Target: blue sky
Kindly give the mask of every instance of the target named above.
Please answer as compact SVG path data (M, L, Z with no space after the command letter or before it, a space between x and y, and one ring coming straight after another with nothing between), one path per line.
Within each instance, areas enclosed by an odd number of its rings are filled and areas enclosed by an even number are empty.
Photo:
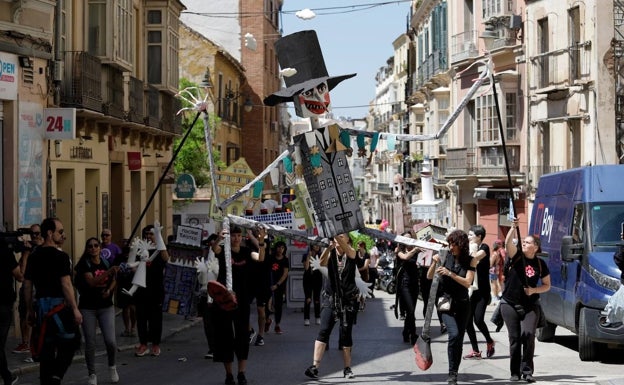
M392 42L406 30L407 17L410 5L409 1L353 0L286 0L282 8L284 12L300 10L306 8L313 10L318 16L310 20L301 20L291 13L283 13L282 19L283 35L287 35L298 31L311 29L316 30L323 53L326 66L330 76L357 73L355 77L342 82L332 90L331 95L334 116L339 117L364 118L368 110L368 104L375 96L375 76L378 69L386 64L387 59L393 55ZM351 108L339 108L352 106L360 106ZM321 8L333 8L324 10Z

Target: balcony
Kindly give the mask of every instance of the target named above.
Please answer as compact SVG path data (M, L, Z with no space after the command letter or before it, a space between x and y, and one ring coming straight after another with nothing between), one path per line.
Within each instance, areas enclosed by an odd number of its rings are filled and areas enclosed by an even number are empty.
M61 86L61 106L87 109L98 112L102 112L103 102L101 85L102 81L102 66L99 58L82 51L65 51L64 57L63 80Z
M478 31L472 30L455 35L451 37L451 48L450 46L451 63L459 62L471 58L479 57L478 47Z
M181 108L181 101L173 96L163 93L161 94L162 100L162 119L160 123L160 127L162 130L170 133L179 134L181 133L181 116L176 115L177 111Z
M591 40L587 42L576 44L567 48L547 52L534 56L530 58L530 70L532 75L530 87L532 90L539 89L559 88L587 82L591 79Z
M119 69L105 65L102 69L105 85L103 98L102 111L104 114L123 120L126 116L124 109L124 89L123 85L124 79L123 72Z
M143 123L144 113L144 86L142 81L134 77L130 77L129 84L129 110L127 114L127 118L130 122L139 123Z
M502 148L499 146L489 146L485 147L459 148L447 149L446 163L444 170L445 177L460 177L473 175L478 176L501 177L506 176L506 172L504 158L501 153ZM519 146L511 146L507 145L507 157L511 173L520 173L519 160Z
M448 70L448 61L446 55L446 51L436 51L431 54L424 60L420 63L418 67L416 80L414 83L415 88L413 91L415 92L422 87L436 75Z
M159 99L159 93L157 88L151 85L148 85L145 90L145 96L146 108L145 110L148 115L144 116L143 123L148 126L156 128L159 128L160 124L160 117L159 110L160 112Z

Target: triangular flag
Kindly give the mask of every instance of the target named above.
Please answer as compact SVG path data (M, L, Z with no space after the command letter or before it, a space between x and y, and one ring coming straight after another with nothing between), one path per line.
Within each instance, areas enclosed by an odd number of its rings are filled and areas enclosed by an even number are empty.
M257 181L254 185L252 195L254 199L259 199L261 196L263 189L264 182L262 181Z
M391 134L389 134L386 139L387 141L387 149L390 151L394 151L396 146L396 136Z

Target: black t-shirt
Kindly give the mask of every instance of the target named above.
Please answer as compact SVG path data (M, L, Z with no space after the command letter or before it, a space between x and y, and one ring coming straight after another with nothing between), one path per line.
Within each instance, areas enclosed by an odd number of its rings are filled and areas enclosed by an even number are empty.
M489 295L491 290L490 289L489 277L490 259L490 250L489 246L485 243L481 243L478 250L482 250L485 252L485 256L479 262L476 267L477 279L478 279L477 283L479 288L479 292L484 296Z
M57 298L64 298L61 281L61 278L65 276L71 276L72 272L72 263L70 257L64 252L55 247L49 246L39 246L29 257L25 273L25 279L32 281L35 291L35 298L42 298L48 297Z
M18 265L18 264L12 251L5 244L0 247L0 305L11 305L15 302L16 296L14 285L14 278L12 272Z
M301 263L305 266L304 264L306 260L309 256L310 258L310 262L307 269L305 269L303 274L305 278L309 278L313 276L319 277L321 276L321 272L313 269L311 260L315 258L320 258L322 254L323 253L319 250L317 254L311 254L313 253L310 249L308 253L303 255L302 258Z
M355 272L357 268L357 264L356 259L349 258L346 254L339 258L335 249L331 251L327 266L328 270L329 279L324 279L323 290L327 295L331 296L335 293L334 282L337 273L336 266L340 272L340 287L343 299L348 300L354 299L358 291L355 281Z
M79 308L88 309L100 309L109 307L113 305L112 298L112 294L105 298L103 297L103 293L111 282L108 280L100 286L94 287L90 286L86 281L85 274L90 273L95 277L97 277L102 274L106 274L109 268L108 264L104 260L100 258L99 264L95 264L88 256L80 260L75 267L76 275L75 279L76 287L80 295L79 300Z
M289 262L289 258L285 256L278 260L275 256L270 256L268 262L269 269L271 277L271 283L276 285L284 273L285 269L290 269ZM281 284L285 285L286 281Z
M503 294L503 299L509 303L513 304L532 305L539 299L539 294L534 294L529 297L525 295L524 288L527 284L530 287L536 287L540 279L549 275L547 264L542 261L538 256L530 259L525 257L521 250L518 250L514 258L505 265L505 286Z
M257 265L251 256L252 250L244 246L241 246L238 252L231 251L232 261L232 287L237 297L238 304L247 304L252 293L253 285L253 274L256 270ZM219 272L217 280L225 286L226 281L225 249L223 246L220 253L216 257L219 262Z
M160 298L161 300L164 295L164 273L167 262L162 259L160 255L157 255L152 262L147 262L146 275L146 287L137 289L135 296L140 301L140 297L146 295L154 299ZM150 256L157 250L153 249L148 251Z
M449 253L445 261L444 265L447 269L461 277L466 277L468 271L474 271L474 268L470 266L471 258L470 254L462 254L456 258L451 254ZM451 296L455 300L468 300L468 289L462 285L450 276L441 276L441 288L442 292Z

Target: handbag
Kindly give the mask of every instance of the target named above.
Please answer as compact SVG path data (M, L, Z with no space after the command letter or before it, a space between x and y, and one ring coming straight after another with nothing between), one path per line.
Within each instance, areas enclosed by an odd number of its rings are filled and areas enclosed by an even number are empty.
M446 294L439 297L436 304L439 312L448 312L451 310L452 304L452 299L448 294L447 296Z

